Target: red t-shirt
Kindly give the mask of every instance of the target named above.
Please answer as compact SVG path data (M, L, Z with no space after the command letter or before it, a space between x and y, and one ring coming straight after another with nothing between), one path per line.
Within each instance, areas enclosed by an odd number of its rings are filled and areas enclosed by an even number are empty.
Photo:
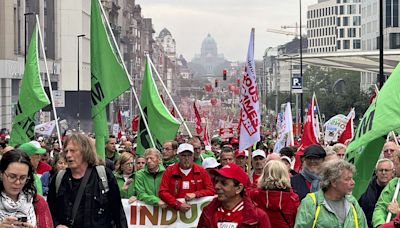
M242 222L243 218L242 212L243 208L243 201L240 201L232 210L228 210L224 208L222 206L218 208L215 216L216 220L218 223L218 227L237 227ZM221 225L226 225L224 224L229 225L231 226L223 226Z
M258 179L262 176L260 175L258 175L255 173L253 173L252 178L252 187L257 187L258 181L257 183Z
M52 170L52 167L48 164L42 161L39 161L38 166L36 169L36 173L39 174L43 174L45 172Z

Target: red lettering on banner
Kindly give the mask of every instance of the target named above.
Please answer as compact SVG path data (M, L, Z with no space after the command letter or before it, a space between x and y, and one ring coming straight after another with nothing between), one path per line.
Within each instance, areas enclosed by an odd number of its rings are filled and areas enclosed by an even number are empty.
M130 224L132 225L136 225L137 220L136 222L137 212L137 207L135 206L131 206L130 213L131 211L130 216Z

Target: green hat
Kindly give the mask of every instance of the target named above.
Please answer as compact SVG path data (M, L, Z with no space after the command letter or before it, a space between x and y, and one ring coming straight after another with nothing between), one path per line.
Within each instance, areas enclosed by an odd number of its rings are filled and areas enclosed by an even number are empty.
M42 148L41 147L39 142L35 141L30 141L32 142L22 144L18 149L24 152L30 157L36 154L44 154L46 151L46 149Z

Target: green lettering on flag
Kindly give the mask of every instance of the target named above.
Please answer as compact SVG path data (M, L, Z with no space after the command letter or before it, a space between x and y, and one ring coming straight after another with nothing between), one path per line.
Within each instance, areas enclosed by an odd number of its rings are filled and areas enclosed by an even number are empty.
M160 97L154 80L152 76L151 68L148 59L145 66L144 78L142 84L142 90L140 99L140 103L144 114L146 118L149 129L157 148L162 152L162 144L166 141L175 139L178 130L180 126L180 122L173 117L165 106ZM140 117L139 121L139 125L137 141L137 150L136 150L138 154L143 154L145 149L153 147L150 140L149 135L142 118Z
M121 59L118 56L117 49L110 38L108 29L105 25L105 21L102 17L99 2L98 0L91 0L91 15L90 38L91 68L91 98L92 104L91 111L92 115L93 127L96 137L96 151L100 158L105 159L105 143L109 136L109 132L106 115L106 105L130 88L130 83L127 75L123 67Z
M398 92L398 88L400 88L400 64L394 70L382 88L374 101L369 107L365 113L356 131L352 141L349 145L346 151L345 159L356 166L356 173L354 177L355 182L355 186L352 193L358 199L364 192L371 178L375 168L376 163L378 159L386 139L386 135L391 131L396 130L400 128L400 95Z
M40 76L40 72L37 41L38 35L38 29L36 24L32 35L29 46L24 72L20 86L18 103L15 108L15 116L13 121L10 139L10 145L14 146L18 144L26 143L33 139L34 135L35 119L35 114L41 109L50 104L50 102L44 90Z

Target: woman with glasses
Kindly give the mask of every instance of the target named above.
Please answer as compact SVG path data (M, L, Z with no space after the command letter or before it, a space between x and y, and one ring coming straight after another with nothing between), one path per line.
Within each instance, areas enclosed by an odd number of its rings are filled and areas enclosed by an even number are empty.
M51 215L47 204L43 197L37 195L37 191L34 184L34 171L29 157L23 152L17 149L14 149L4 154L0 162L0 189L1 193L0 202L0 227L53 227Z
M115 176L120 190L121 198L129 199L129 203L133 203L136 199L136 195L134 185L135 178L134 173L134 161L133 156L132 154L127 152L123 152L117 161L116 165L116 169L114 173Z

